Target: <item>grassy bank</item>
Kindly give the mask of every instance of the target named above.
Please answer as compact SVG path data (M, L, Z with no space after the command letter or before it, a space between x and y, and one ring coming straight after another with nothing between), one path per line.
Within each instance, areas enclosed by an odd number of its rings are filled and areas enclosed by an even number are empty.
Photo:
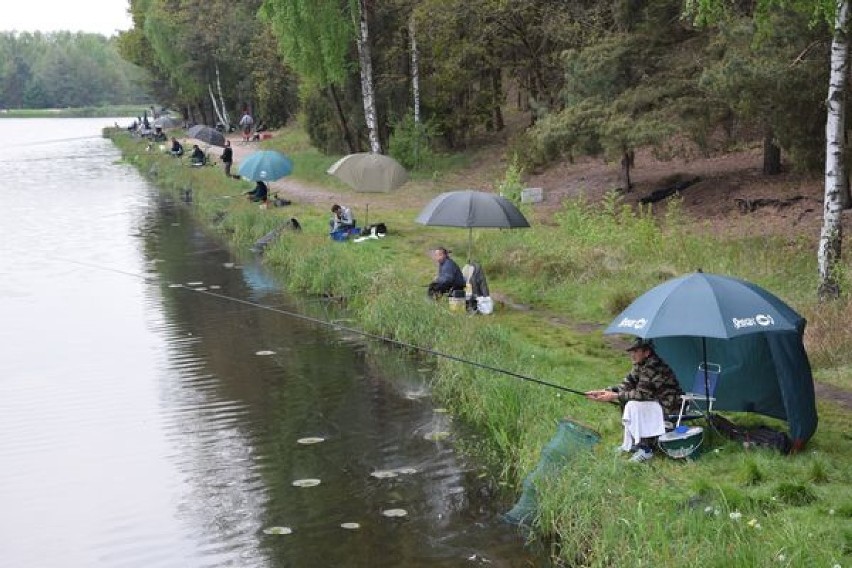
M4 109L0 114L0 118L87 118L110 117L133 117L140 116L145 105L109 105L101 107L65 108L53 109Z
M617 341L601 336L600 327L647 288L673 276L699 268L749 279L774 291L809 319L808 346L817 377L847 391L852 389L852 331L847 324L852 308L848 298L826 307L816 304L814 243L779 237L741 239L707 232L685 218L674 200L663 217L623 207L614 195L600 204L567 202L555 219L540 220L524 231L475 231L476 258L485 266L491 289L534 309L516 311L500 305L492 317L466 317L424 299L424 287L435 271L424 252L437 242L464 251L468 234L461 230L423 227L412 222L419 208L441 188L430 180L414 180L396 202L390 197L371 206L371 217L386 223L391 231L386 239L358 244L333 242L326 236L327 206L295 205L265 211L236 197L251 184L227 179L215 168L190 168L164 155L144 152L144 144L118 132L114 139L129 161L165 191L178 195L191 188L195 215L239 251L245 251L256 239L294 215L304 225L303 233L284 233L263 255L268 268L282 275L293 292L342 296L360 328L579 390L614 384L629 367ZM561 556L569 566L852 566L851 414L835 402L819 401L820 426L806 453L786 458L767 451L749 451L714 439L711 449L691 464L660 458L646 465L628 464L612 450L621 437L620 418L613 408L490 372L439 358L432 388L458 418L474 425L483 437L479 449L494 464L502 481L516 488L538 462L540 449L554 433L556 420L566 415L593 426L605 440L596 449L541 484L537 535L559 537ZM299 177L318 180L333 159L315 155L313 150L284 136L277 141L294 159Z

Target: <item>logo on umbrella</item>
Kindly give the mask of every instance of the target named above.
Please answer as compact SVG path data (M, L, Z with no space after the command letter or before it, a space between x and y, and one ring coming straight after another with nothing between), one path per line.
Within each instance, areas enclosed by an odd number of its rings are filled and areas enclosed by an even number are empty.
M767 326L774 325L774 320L769 314L758 314L753 317L739 318L732 318L732 322L736 330L737 329L748 327L753 327L757 325L765 327Z
M643 329L647 323L647 321L645 318L635 319L624 318L618 323L617 327L622 328Z

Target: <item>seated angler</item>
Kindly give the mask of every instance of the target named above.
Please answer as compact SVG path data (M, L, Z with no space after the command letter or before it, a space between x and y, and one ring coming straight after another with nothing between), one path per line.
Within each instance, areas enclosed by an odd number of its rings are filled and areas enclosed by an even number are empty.
M336 204L331 207L332 217L329 222L330 230L333 233L339 231L348 231L355 228L355 221L350 208Z
M206 161L206 157L204 153L197 144L193 146L193 151L190 157L191 164L197 166L203 166Z
M679 398L683 393L672 369L656 354L652 341L647 339L637 338L627 350L630 354L633 365L631 370L619 385L600 390L593 390L585 393L589 399L601 402L619 402L623 407L624 436L621 450L625 452L634 452L630 461L639 462L646 461L652 458L653 454L652 446L657 437L665 433L664 413L671 414L679 410Z
M250 201L254 202L258 202L265 203L268 198L268 187L264 181L258 180L253 190L248 191L244 193Z
M459 267L455 261L449 257L450 252L446 248L438 247L432 251L432 257L438 268L437 275L429 285L428 290L430 297L435 298L455 290L464 290L466 283L464 277Z
M170 149L170 153L172 156L179 157L183 156L184 152L183 146L177 139L173 137L172 140L172 144Z

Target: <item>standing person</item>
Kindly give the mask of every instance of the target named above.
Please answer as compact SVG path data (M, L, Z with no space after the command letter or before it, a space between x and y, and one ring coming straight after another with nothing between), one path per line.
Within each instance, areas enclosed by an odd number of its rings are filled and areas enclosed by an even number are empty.
M243 135L243 141L247 143L250 139L251 132L253 123L254 123L252 116L249 114L248 110L244 110L241 118L239 124L242 129Z
M226 139L224 148L221 155L221 160L223 164L225 174L229 177L232 177L230 172L233 162L233 153L230 142L230 141Z
M449 257L450 253L445 247L438 247L432 251L432 257L438 268L437 275L429 285L428 290L429 296L435 299L441 295L456 290L464 290L466 283L464 277L459 267L455 261Z
M330 228L330 232L345 231L355 228L355 221L350 208L336 204L331 207L332 217L329 222Z
M636 338L634 342L627 350L630 354L633 365L631 370L620 384L600 390L593 390L585 393L589 399L601 402L620 402L623 406L624 439L621 447L622 451L634 451L631 461L636 462L647 461L653 457L652 445L657 437L665 433L664 414L676 414L680 406L679 398L683 392L671 368L656 353L651 339Z

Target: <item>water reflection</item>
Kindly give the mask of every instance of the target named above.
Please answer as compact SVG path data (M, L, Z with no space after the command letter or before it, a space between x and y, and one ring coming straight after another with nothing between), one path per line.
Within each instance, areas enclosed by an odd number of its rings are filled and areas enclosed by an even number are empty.
M69 143L28 144L8 156L35 160L51 155L36 172L0 170L0 183L10 189L0 197L0 221L11 237L0 241L0 307L7 319L0 326L6 375L0 382L0 484L0 560L4 565L49 567L262 566L469 566L485 557L495 566L543 566L515 533L496 519L498 507L476 468L453 452L453 438L466 435L446 414L435 412L428 394L428 369L420 370L394 350L303 320L228 299L233 297L332 320L341 316L337 307L314 300L298 301L278 293L276 282L248 259L235 259L191 220L186 206L160 197L129 168L113 163L111 148L104 140L83 138ZM36 206L26 198L28 184L38 179L55 198ZM294 479L321 479L315 487L293 487ZM381 514L387 509L406 509L406 517L390 518ZM269 527L290 527L293 534L264 534ZM304 437L323 437L323 443L299 444ZM395 477L376 478L372 472L399 471ZM447 432L450 438L428 437L433 432ZM359 523L359 529L342 529L343 523ZM53 138L63 138L65 122Z

